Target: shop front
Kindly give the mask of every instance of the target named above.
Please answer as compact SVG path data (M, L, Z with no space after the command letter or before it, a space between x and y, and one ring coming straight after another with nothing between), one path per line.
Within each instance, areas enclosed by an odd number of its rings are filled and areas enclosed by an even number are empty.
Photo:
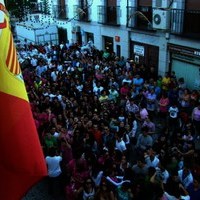
M130 44L130 58L134 60L135 62L139 64L143 64L147 67L154 67L156 72L158 72L158 68L159 54L159 48L160 47L147 44L135 42L136 41L131 41Z
M168 48L170 55L170 65L169 67L170 71L175 71L177 78L177 79L182 78L184 78L186 84L189 89L195 89L199 90L200 88L200 49L196 49L189 47L181 46L173 44L169 44L168 47Z

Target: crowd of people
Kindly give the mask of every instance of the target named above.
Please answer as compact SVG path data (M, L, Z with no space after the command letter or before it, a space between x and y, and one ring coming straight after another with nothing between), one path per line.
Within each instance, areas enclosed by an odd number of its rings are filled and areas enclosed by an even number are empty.
M35 122L47 164L48 172L49 193L57 199L62 194L68 199L87 200L91 199L102 200L162 200L183 199L200 200L200 157L199 153L200 147L200 90L188 89L183 77L178 79L174 72L166 72L164 76L158 75L156 69L142 64L136 64L133 60L122 57L117 57L114 52L101 51L92 46L84 49L75 43L62 43L58 45L47 44L35 45L27 43L23 44L17 43L18 55Z

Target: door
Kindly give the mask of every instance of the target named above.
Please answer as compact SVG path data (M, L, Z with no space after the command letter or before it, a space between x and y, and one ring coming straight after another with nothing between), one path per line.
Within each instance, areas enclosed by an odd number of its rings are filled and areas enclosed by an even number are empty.
M58 28L58 31L59 43L63 42L66 43L68 38L67 37L67 30L63 28Z
M120 45L116 45L116 54L120 59L121 55L121 46Z
M189 89L200 89L200 66L194 65L190 63L184 62L180 60L173 59L172 62L172 71L175 71L177 78L178 79L182 77L184 78L186 85Z
M147 61L145 62L149 64L147 65L150 67L155 67L156 72L158 72L158 67L159 51L159 47L150 45L149 44L147 49L146 47L147 52L147 56L146 54L145 58Z
M78 44L81 45L82 45L82 37L81 32L76 32L76 39Z
M59 7L59 10L58 8L59 13L58 15L60 17L58 18L65 19L67 18L66 11L66 7L65 0L59 0L59 5L58 3Z
M104 36L104 46L107 51L111 53L113 52L113 38L111 37Z
M116 24L117 22L117 4L116 0L107 0L106 2L106 6L107 10L106 15L107 19L107 23L112 24Z
M90 39L93 43L94 41L94 34L89 32L86 32L86 42L90 41Z

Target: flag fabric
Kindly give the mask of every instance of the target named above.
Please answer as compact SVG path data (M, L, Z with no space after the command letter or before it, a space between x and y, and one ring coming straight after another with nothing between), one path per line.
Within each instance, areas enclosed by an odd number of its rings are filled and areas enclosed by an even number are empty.
M47 175L47 171L44 157L37 132L31 110L21 72L12 35L10 28L8 15L2 0L0 0L0 155L0 180L1 184L0 189L0 199L5 200L20 200L33 185Z

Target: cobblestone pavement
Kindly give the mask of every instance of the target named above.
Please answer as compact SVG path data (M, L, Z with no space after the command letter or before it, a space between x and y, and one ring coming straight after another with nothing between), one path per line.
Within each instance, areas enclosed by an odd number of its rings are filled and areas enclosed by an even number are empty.
M55 198L51 197L48 193L48 188L47 181L48 180L44 179L41 181L33 187L28 192L24 198L21 199L24 200L64 200L64 197Z

